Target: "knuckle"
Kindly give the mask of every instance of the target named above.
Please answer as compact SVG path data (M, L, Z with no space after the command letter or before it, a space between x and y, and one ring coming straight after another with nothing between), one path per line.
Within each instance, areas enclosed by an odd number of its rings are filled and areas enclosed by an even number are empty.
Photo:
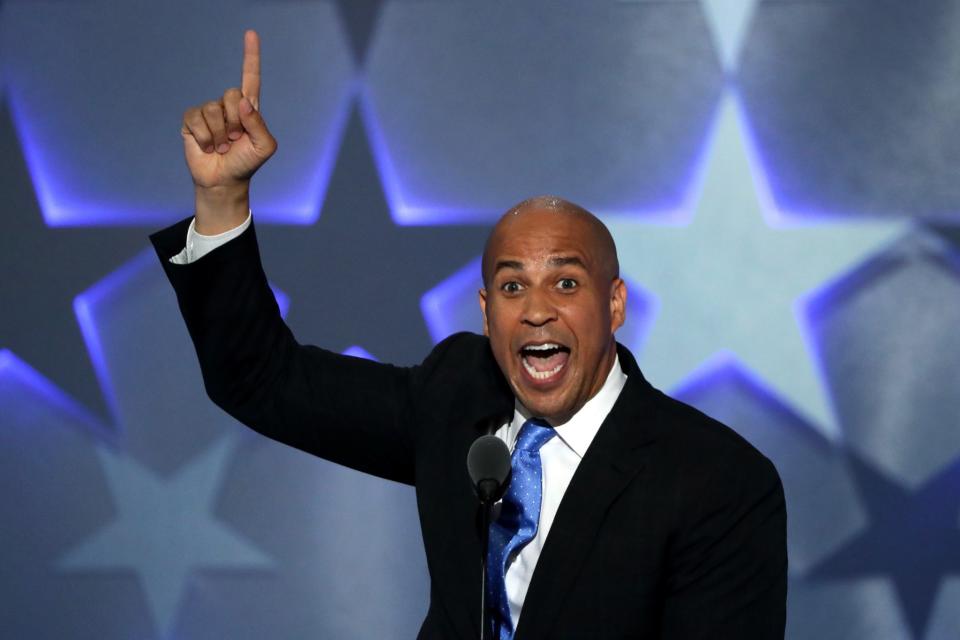
M204 119L199 107L192 107L185 112L184 117L184 122L191 128L196 128L204 125Z
M212 141L212 136L209 131L205 128L202 129L192 130L195 139L202 145L208 144Z
M202 110L204 114L210 116L214 116L219 115L222 111L220 103L215 101L208 101L202 106Z
M242 96L239 89L231 88L225 92L223 100L225 117L227 121L227 126L231 131L235 131L241 129L239 107L239 103Z
M209 131L202 117L197 109L190 109L184 116L184 124L186 128L195 139L201 144L209 139Z

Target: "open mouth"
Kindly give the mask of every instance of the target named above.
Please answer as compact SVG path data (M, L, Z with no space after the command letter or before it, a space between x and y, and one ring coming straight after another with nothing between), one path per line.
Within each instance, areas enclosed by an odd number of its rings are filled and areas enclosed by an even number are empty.
M552 343L528 344L521 348L520 353L521 362L525 370L534 380L545 381L550 379L559 374L566 364L571 350L562 344Z

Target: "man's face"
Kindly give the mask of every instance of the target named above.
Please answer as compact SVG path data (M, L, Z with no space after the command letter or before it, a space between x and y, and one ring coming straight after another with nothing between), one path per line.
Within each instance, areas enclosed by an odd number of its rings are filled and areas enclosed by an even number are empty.
M599 240L596 229L581 217L562 211L535 209L502 219L490 240L485 257L487 288L479 292L485 333L489 337L494 356L518 399L535 415L546 418L554 424L564 423L602 388L615 356L613 333L624 322L625 286L610 266L608 246Z

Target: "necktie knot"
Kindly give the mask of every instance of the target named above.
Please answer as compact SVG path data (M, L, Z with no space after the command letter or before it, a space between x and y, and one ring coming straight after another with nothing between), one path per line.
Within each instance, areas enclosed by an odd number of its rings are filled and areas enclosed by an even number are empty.
M532 418L525 421L521 427L515 447L515 451L536 452L556 434L555 430L541 418Z

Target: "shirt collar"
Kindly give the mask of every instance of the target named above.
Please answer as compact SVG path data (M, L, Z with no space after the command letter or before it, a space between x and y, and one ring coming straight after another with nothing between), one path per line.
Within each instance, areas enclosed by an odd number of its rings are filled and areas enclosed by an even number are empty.
M605 418L611 410L625 385L627 377L619 365L619 357L615 356L614 362L601 389L577 412L565 423L553 426L559 438L575 453L582 459ZM508 442L515 443L522 425L532 414L519 401L515 399L515 411L508 433Z

